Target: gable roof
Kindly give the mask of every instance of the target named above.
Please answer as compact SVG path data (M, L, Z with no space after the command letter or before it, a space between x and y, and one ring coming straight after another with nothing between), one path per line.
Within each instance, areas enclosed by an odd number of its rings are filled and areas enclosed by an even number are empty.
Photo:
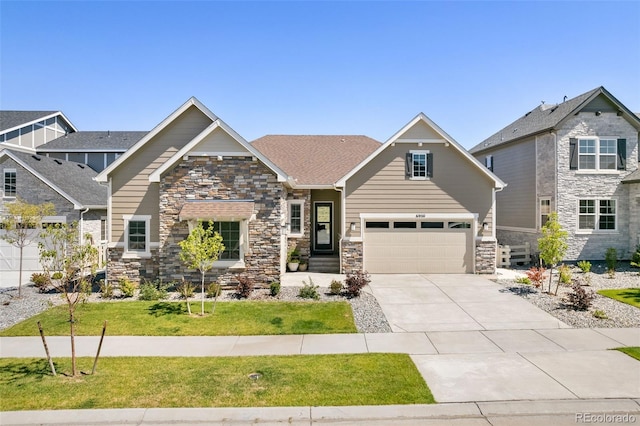
M332 186L340 179L369 155L381 146L380 142L363 135L268 135L255 140L251 144L271 160L288 175L293 178L296 186Z
M27 111L5 110L0 112L0 133L4 133L16 129L59 115L69 124L74 131L78 131L75 127L64 115L61 111Z
M455 149L475 167L483 174L490 178L494 183L495 188L502 189L507 186L503 181L484 166L456 141L427 116L421 112L377 149L337 182L337 186L344 186L347 180L357 173L361 169L391 145L398 141L403 141L402 136L420 122L423 122L443 138L435 141L449 144ZM421 140L413 139L404 139L404 140L414 142L421 142Z
M144 131L78 131L55 139L36 148L38 152L71 152L75 151L88 152L96 151L97 152L124 152L132 146L149 132Z
M627 184L634 183L640 183L640 168L639 168L629 175L620 181L623 183L629 183Z
M72 203L75 209L81 209L89 207L96 208L107 208L107 188L93 180L97 173L89 167L79 163L5 149L0 152L0 158L7 155L39 179Z
M603 86L597 88L556 105L542 105L535 108L472 148L470 152L474 154L501 145L529 136L543 132L550 131L556 128L567 119L578 112L598 96L602 95L617 106L624 113L626 117L636 128L640 130L640 119L607 91Z
M145 145L177 118L192 106L197 108L214 122L218 119L207 107L194 97L192 97L145 135L122 155L96 176L96 180L99 182L106 182L109 175L136 152Z

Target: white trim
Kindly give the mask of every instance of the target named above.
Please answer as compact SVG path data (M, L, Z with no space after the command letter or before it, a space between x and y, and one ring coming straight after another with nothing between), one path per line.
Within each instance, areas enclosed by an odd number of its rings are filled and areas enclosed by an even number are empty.
M316 204L331 204L331 215L330 222L331 226L330 235L331 247L330 251L335 251L334 250L335 244L334 232L335 234L335 206L333 201L325 201L319 200L313 202L313 209L311 213L311 223L313 240L312 251L328 251L330 250L320 250L316 248L317 244L316 223L317 218L316 215Z
M124 222L124 251L123 258L147 258L151 256L150 249L151 251L150 236L151 229L150 228L151 215L132 215L128 214L126 215L122 215ZM129 223L132 221L145 221L145 250L143 251L129 250Z
M286 218L287 228L287 236L294 238L300 238L304 236L305 232L304 223L305 225L304 216L304 207L305 199L287 199L287 214ZM295 232L295 233L291 231L291 205L293 204L300 205L300 232Z
M618 136L578 136L576 137L578 153L578 162L576 172L576 174L620 174L621 171L618 170L618 160L619 156L618 149ZM591 140L595 141L595 152L592 154L580 153L580 140ZM613 140L614 142L615 151L613 154L609 153L605 154L600 153L601 140ZM584 169L580 168L580 156L593 156L595 159L595 168L586 168ZM602 169L600 166L601 156L613 156L615 163L613 169Z
M49 118L53 118L58 116L62 116L67 123L73 130L74 132L78 131L76 127L72 124L62 112L57 111L53 113L45 116L43 116L38 118L34 120L26 122L14 127L2 130L2 134L4 135L13 131L36 124L40 122L46 122Z
M239 157L254 156L251 152L247 151L241 152L243 151L235 152L207 152L191 151L183 156L183 160L187 160L190 157Z
M549 196L540 196L539 198L538 196L537 211L537 223L538 229L542 229L543 224L542 223L542 201L549 201L549 212L547 216L553 212L554 211L552 203L552 198Z
M608 234L620 234L618 213L619 207L619 202L618 197L590 197L586 196L584 198L580 197L577 197L576 202L576 220L575 235ZM615 229L598 229L600 216L600 201L615 201L615 211L614 215L615 225ZM594 201L594 215L584 214L590 216L594 216L595 222L594 224L595 228L591 229L580 229L580 201L584 201ZM611 215L603 215L607 217Z
M539 231L536 229L520 227L514 227L497 225L496 229L498 230L514 232L519 232L537 234Z
M425 219L430 220L441 219L464 220L477 220L478 215L474 213L360 213L360 219L411 219L418 220Z
M223 222L232 222L239 223L239 238L238 242L239 246L239 259L228 259L216 261L213 266L215 268L224 268L240 267L244 268L244 260L245 254L248 250L248 242L249 238L248 223L255 218L253 217L249 219L245 218L233 219L235 218L227 218L214 220L210 220L214 225ZM195 227L197 222L203 219L189 219L187 221L190 234ZM213 231L217 232L219 231L215 230ZM223 265L229 265L227 266L221 266ZM224 240L222 242L224 245Z
M427 139L421 138L399 138L395 140L395 143L416 143L420 144L424 143L429 144L437 144L439 143L448 144L448 140L441 138L430 138L432 139L426 138Z
M410 150L409 152L411 155L411 175L409 176L409 180L422 181L430 180L429 173L430 175L430 171L428 168L428 156L431 152L428 150ZM415 164L414 159L414 155L424 155L425 167L425 176L415 176L415 170L414 166Z

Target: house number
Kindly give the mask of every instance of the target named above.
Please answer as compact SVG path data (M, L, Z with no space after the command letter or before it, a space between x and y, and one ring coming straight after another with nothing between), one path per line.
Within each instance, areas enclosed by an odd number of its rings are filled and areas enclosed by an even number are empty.
M416 214L416 218L425 218L426 216L426 214L424 213L420 214Z

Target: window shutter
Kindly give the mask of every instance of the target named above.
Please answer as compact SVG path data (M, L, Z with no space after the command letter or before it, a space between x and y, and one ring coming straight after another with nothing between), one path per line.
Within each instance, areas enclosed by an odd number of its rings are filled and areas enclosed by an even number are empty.
M617 139L617 146L618 160L617 169L620 170L626 170L626 139Z
M412 177L413 169L413 162L412 155L409 151L406 155L405 168L405 173L406 177L410 178Z
M577 170L578 168L578 147L577 138L570 138L570 170Z
M431 153L427 153L426 157L427 163L427 176L428 178L432 178L433 176L433 154Z

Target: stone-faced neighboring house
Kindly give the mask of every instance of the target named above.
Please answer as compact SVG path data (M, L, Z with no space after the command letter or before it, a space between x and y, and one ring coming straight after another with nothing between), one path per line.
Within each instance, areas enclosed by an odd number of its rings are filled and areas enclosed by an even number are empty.
M4 110L0 112L0 149L11 149L34 153L38 147L52 140L77 131L77 130L61 111L14 111Z
M81 235L90 234L97 247L106 236L106 214L107 188L94 180L97 173L87 166L82 164L19 151L5 149L0 152L0 177L2 181L2 196L0 196L0 214L2 214L3 206L19 198L30 204L53 203L57 215L43 218L46 223L69 223L78 222ZM17 286L17 275L19 260L19 251L0 239L0 287ZM23 276L28 277L30 273L41 270L37 245L33 244L25 248L24 259Z
M627 258L640 242L640 195L638 169L638 133L640 129L640 119L602 86L558 104L543 104L529 112L471 149L472 154L509 185L497 195L497 236L500 244L517 245L528 241L536 251L541 228L551 211L557 211L561 226L569 232L569 247L565 260L603 260L607 248L614 247L622 258Z
M495 267L494 194L506 185L422 113L383 144L363 136L267 136L250 144L196 99L191 98L97 176L97 180L109 186L108 212L109 246L108 281L125 276L138 281L142 277L167 281L185 278L198 281L199 273L187 269L180 261L178 242L184 239L198 220L211 220L224 239L225 250L215 267L219 282L230 282L241 273L261 284L278 279L284 273L288 249L296 245L304 256L336 256L341 272L364 270L377 273L394 272L493 272Z

